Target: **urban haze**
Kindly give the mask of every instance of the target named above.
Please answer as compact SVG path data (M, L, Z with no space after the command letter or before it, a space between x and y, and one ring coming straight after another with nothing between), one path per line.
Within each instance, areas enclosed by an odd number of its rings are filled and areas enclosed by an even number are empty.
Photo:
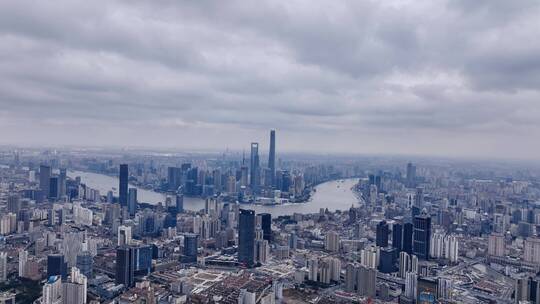
M495 0L283 1L156 1L4 0L0 2L0 304L182 304L479 303L540 303L540 2Z

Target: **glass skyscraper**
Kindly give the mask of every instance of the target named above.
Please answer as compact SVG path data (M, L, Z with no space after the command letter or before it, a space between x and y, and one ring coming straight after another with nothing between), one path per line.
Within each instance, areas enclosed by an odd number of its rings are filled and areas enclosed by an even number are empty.
M128 204L128 171L128 165L126 164L120 164L119 177L119 201L120 205L125 206L129 205Z
M250 173L250 184L251 188L254 193L258 193L260 184L260 164L258 150L258 143L251 143L250 167L251 172Z
M187 263L193 263L197 262L198 235L196 234L189 233L184 235L184 262Z
M275 164L275 136L275 130L271 130L270 133L270 143L269 154L268 167L270 170L271 181L270 183L272 187L275 187L275 169L276 171Z
M134 248L123 246L116 249L116 283L122 284L128 288L134 286L134 276L136 257Z
M243 265L247 267L252 267L254 264L254 255L255 233L255 211L253 210L240 209L239 222L239 234L238 241L239 239L238 250L238 261Z
M414 218L413 248L413 252L419 259L423 259L425 260L429 259L430 242L431 234L431 220L430 216L425 214L421 214Z

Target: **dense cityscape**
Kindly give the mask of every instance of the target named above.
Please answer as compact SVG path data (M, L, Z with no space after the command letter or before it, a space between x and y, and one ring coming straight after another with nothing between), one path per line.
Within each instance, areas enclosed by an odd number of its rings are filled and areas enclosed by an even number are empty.
M540 241L538 237L540 189L538 172L519 164L430 159L413 163L401 159L361 156L276 155L276 132L271 130L265 154L257 142L251 143L248 157L242 152L203 154L148 153L141 151L112 151L12 149L3 150L0 159L0 253L0 303L7 303L315 303L537 303L540 290L536 274L540 269Z
M527 304L540 303L540 0L330 0L229 0L225 1L131 0L0 0L0 304Z

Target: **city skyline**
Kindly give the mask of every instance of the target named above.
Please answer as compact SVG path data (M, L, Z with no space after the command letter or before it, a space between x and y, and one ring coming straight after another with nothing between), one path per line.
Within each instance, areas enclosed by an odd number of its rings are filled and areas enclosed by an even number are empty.
M537 55L540 46L537 42L539 3L532 1L521 3L497 1L471 3L462 1L407 1L343 3L264 2L254 5L240 1L228 3L226 7L212 3L109 2L100 4L79 2L34 3L31 7L20 1L3 1L0 5L0 61L0 127L3 131L0 144L31 146L78 146L168 148L181 150L234 148L241 149L247 143L266 137L267 130L275 128L280 134L280 151L367 154L396 154L540 159L540 143L530 139L540 136L539 78ZM55 18L59 11L65 18Z

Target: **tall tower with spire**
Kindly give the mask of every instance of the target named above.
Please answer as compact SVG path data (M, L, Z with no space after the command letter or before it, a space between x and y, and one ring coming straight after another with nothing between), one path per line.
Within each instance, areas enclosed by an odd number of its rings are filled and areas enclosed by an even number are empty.
M270 142L269 155L268 166L270 170L271 178L271 184L273 188L275 185L275 169L276 171L275 164L275 130L271 130L270 133Z

